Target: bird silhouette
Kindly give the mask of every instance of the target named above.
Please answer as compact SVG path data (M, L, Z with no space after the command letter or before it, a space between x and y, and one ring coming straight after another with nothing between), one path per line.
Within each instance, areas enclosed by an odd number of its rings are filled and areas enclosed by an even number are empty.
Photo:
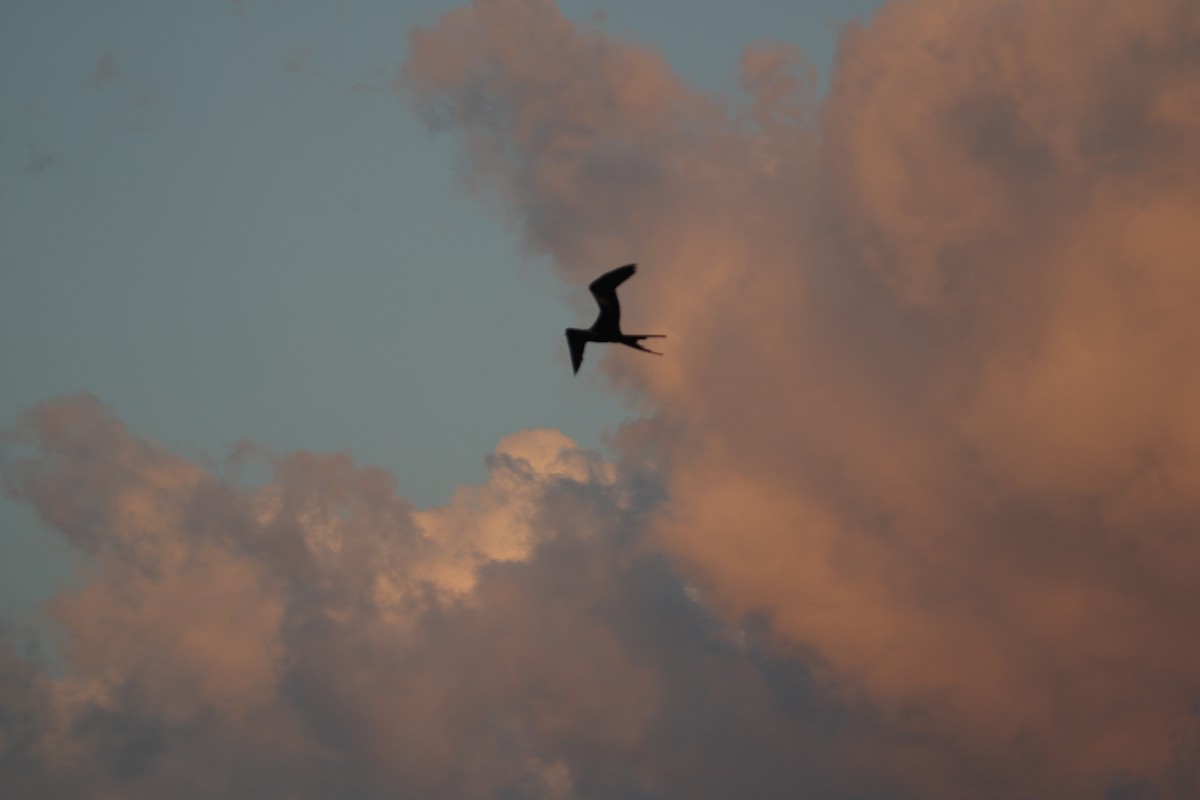
M616 291L617 287L636 272L636 264L629 264L610 271L596 279L588 287L600 307L600 312L590 329L567 328L565 333L568 341L574 373L578 372L583 359L584 348L587 342L608 343L620 343L647 353L662 355L643 346L639 343L646 338L665 338L662 334L640 335L624 335L620 329L620 307Z

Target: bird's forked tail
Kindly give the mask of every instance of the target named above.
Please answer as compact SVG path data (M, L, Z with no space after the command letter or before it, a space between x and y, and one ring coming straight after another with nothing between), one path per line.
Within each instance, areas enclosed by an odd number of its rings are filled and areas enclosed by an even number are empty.
M664 355L661 353L650 349L640 344L641 340L649 338L665 338L666 335L660 334L650 334L648 335L624 335L621 341L621 343L644 352L656 355Z

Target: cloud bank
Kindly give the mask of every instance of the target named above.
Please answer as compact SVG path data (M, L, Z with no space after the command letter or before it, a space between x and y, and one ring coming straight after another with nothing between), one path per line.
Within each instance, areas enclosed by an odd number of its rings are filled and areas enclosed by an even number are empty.
M821 698L804 667L771 656L753 629L726 625L704 609L663 558L644 546L645 523L663 500L657 478L634 463L619 467L578 448L558 431L526 430L503 439L489 459L489 482L461 489L445 507L417 510L398 495L389 472L356 466L347 455L237 453L237 458L268 458L272 479L248 489L218 469L193 463L129 432L97 399L83 394L42 403L9 431L6 485L86 557L77 585L56 595L48 611L61 630L61 663L56 671L12 633L0 648L0 774L14 795L45 797L607 797L726 797L747 789L761 797L852 797L864 780L848 783L818 766L821 758L862 765L858 743L872 736L871 713Z
M412 509L385 471L357 468L347 456L271 455L272 480L253 490L129 433L92 397L47 401L14 427L5 484L86 555L80 584L52 601L66 667L58 678L12 642L0 654L0 775L40 796L675 797L1190 797L1200 790L1200 641L1195 634L1200 597L1200 368L1196 367L1200 190L1200 9L1185 1L916 0L892 4L844 33L827 97L817 102L812 67L788 44L756 43L743 53L741 97L723 101L686 86L653 49L565 19L550 1L480 0L412 33L399 93L437 128L460 135L469 179L572 284L631 259L644 264L624 314L670 335L669 359L603 358L612 384L645 400L654 416L620 432L615 464L582 451L554 430L515 433L489 458L490 478L437 509Z
M971 776L942 771L912 753L895 754L911 788L941 795L1097 796L1118 783L1166 793L1196 790L1200 642L1193 633L1200 600L1200 469L1198 344L1200 168L1200 11L1189 2L953 2L938 0L887 4L869 24L845 31L827 98L813 105L811 72L793 48L763 44L745 50L741 101L725 105L687 88L653 51L565 21L547 2L479 2L414 35L405 91L434 125L460 131L473 178L513 215L532 250L550 255L568 281L582 283L603 266L637 259L645 265L628 314L670 332L670 360L613 358L604 363L616 384L638 391L659 409L647 442L666 466L669 505L656 522L656 540L730 619L764 614L781 648L808 657L830 693L864 700L970 769Z

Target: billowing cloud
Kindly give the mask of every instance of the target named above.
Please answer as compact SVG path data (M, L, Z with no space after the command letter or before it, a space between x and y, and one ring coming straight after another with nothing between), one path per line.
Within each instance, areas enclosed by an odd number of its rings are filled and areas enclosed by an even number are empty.
M44 402L12 429L5 485L80 551L84 571L49 607L62 632L61 665L51 670L8 638L0 653L0 775L37 796L123 796L822 798L1193 797L1200 788L1200 640L1194 635L1200 599L1200 367L1196 367L1200 190L1200 11L1187 1L914 0L886 5L869 24L846 30L825 99L803 54L785 43L754 43L742 56L742 97L720 100L685 85L653 49L565 19L549 0L480 0L412 33L400 93L437 128L461 134L470 179L574 285L630 259L645 265L623 301L627 323L669 333L666 359L614 353L598 361L617 386L641 396L654 416L619 432L615 464L581 450L558 431L522 431L499 443L485 485L461 488L444 508L413 509L384 470L359 468L347 455L266 455L272 480L252 489L132 434L89 396Z
M453 13L413 35L404 91L435 126L461 131L472 178L511 214L532 249L551 255L566 279L579 284L614 263L644 262L626 316L670 333L669 359L610 358L602 363L618 384L637 389L659 412L645 439L666 465L669 502L656 521L656 542L730 619L765 614L781 650L809 658L829 693L863 700L927 745L890 751L910 790L952 796L1097 796L1114 787L1185 795L1196 790L1200 644L1193 631L1200 602L1200 466L1198 345L1200 171L1200 10L1186 0L1143 3L924 0L886 5L869 24L845 32L827 98L813 105L810 69L785 45L756 45L743 58L744 99L725 105L687 88L653 51L565 20L548 1L492 0ZM937 768L928 754L950 750L961 770Z
M397 494L389 472L356 466L348 456L298 453L275 458L240 447L236 458L268 458L272 479L251 489L130 433L97 399L85 395L44 402L13 427L8 437L6 485L81 552L81 574L48 607L61 632L60 662L54 670L9 635L0 650L0 776L28 796L61 797L635 797L852 797L875 778L846 780L863 763L862 737L879 737L869 710L819 697L804 666L776 658L762 647L757 629L728 627L707 612L662 557L645 546L646 525L663 497L653 472L633 461L618 468L552 430L527 430L505 438L490 457L487 483L461 489L446 506L418 511Z

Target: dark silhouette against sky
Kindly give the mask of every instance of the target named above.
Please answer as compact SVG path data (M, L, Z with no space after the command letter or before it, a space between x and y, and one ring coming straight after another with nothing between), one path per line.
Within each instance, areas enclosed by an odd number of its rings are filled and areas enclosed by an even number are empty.
M665 338L663 334L635 335L623 334L620 329L620 306L616 291L617 287L636 272L636 264L629 264L605 273L590 284L589 289L600 307L600 312L590 329L567 328L566 335L570 350L574 373L577 373L582 362L584 349L587 342L608 343L620 343L653 355L663 355L640 344L645 338Z

